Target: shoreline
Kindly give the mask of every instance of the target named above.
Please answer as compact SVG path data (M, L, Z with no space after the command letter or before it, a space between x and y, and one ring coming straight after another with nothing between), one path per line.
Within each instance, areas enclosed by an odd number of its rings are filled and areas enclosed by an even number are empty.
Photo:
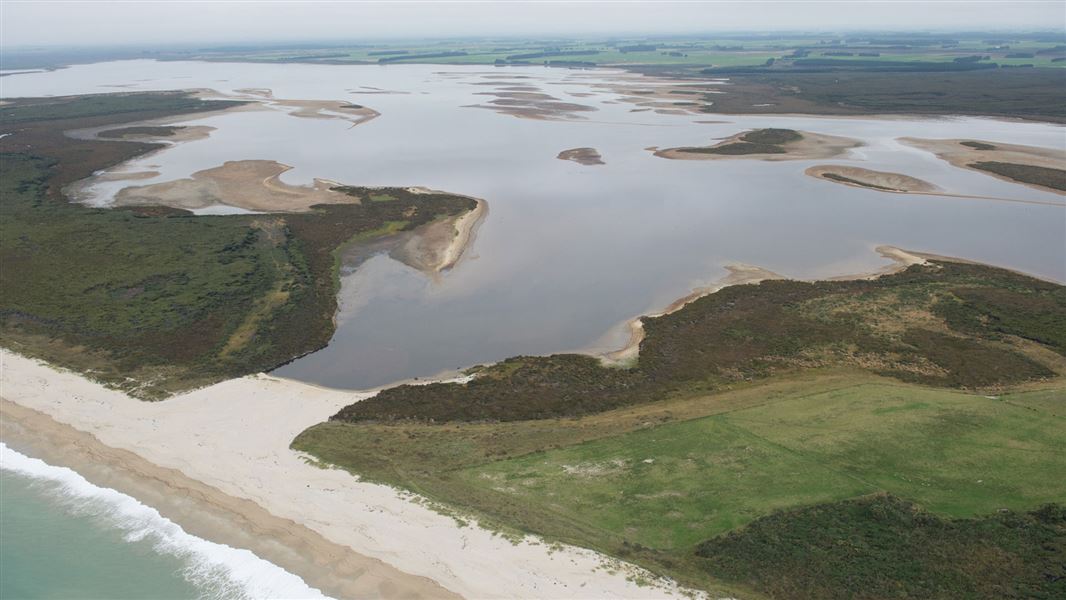
M723 266L730 274L707 287L695 289L688 294L674 301L661 310L646 313L632 318L624 322L629 331L629 338L622 347L611 351L589 353L607 366L626 367L638 360L639 347L645 335L642 323L642 318L653 318L670 314L698 299L734 285L756 284L766 280L783 279L793 279L756 266L737 264ZM902 271L915 264L926 264L928 259L961 261L953 258L902 250L894 246L882 245L873 249L881 256L893 262L873 271L862 273L830 277L823 279L829 281L842 281L862 279L873 279Z
M292 521L275 517L253 502L229 496L217 489L185 476L178 470L157 466L132 452L107 446L91 435L59 422L43 413L0 398L0 431L8 447L56 466L70 468L97 486L113 489L143 502L196 537L235 548L243 548L303 579L307 585L335 598L357 597L458 598L431 580L402 573L379 560L363 556L327 540L313 531Z
M321 388L270 376L253 376L231 380L155 403L142 402L80 376L2 349L2 398L17 406L39 412L63 428L76 430L72 438L95 439L101 453L91 462L106 470L120 467L114 456L135 456L129 463L147 464L156 483L180 490L191 481L217 493L215 499L229 498L243 519L255 524L268 536L306 544L310 563L286 562L284 544L273 543L277 555L266 552L262 555L324 590L333 591L323 575L334 565L366 565L378 597L412 597L409 591L424 590L418 597L509 597L572 598L576 595L628 598L660 598L680 592L676 584L605 555L577 547L550 545L529 535L517 541L437 512L415 494L363 481L343 470L317 467L288 446L298 433L370 394ZM85 454L48 443L40 418L20 421L30 439L40 439L46 452L70 455L74 461ZM176 521L197 536L206 531L176 514ZM200 501L195 493L177 492L182 501ZM638 586L637 577L660 583L656 586ZM153 505L143 492L129 495ZM211 540L217 526L205 532ZM341 547L341 556L327 550Z

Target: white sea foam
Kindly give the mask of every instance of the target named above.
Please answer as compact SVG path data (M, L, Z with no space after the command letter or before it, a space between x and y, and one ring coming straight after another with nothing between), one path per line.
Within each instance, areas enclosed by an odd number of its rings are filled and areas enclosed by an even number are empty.
M251 598L327 598L318 590L307 585L302 579L259 557L250 551L211 542L188 534L180 526L164 517L155 509L113 489L96 486L71 469L49 465L41 460L23 455L0 442L0 469L39 482L65 508L76 514L93 516L121 531L128 542L148 541L158 553L176 557L187 564L182 575L202 592L202 597L223 600Z

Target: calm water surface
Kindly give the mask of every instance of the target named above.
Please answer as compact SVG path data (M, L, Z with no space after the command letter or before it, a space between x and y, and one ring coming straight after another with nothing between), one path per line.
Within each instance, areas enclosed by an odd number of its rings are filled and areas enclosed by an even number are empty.
M187 121L217 127L208 139L180 144L122 167L131 171L156 170L161 175L137 184L182 178L230 160L268 159L294 166L282 179L298 185L319 177L356 185L419 185L487 199L490 211L465 261L434 280L381 254L343 275L338 331L329 347L278 370L279 375L335 387L364 388L522 354L618 347L626 337L620 324L724 276L724 264L747 262L795 277L810 278L872 270L884 263L872 250L882 244L985 261L1061 281L1066 279L1066 211L1063 207L876 192L809 178L802 173L811 164L852 164L921 177L955 193L1062 202L1062 197L961 169L895 141L897 137L964 138L1063 148L1063 126L973 118L903 119L841 119L783 116L664 115L630 111L635 107L601 85L620 76L607 71L410 65L370 66L272 65L123 61L3 78L5 97L160 89L210 88L226 94L242 88L271 88L276 98L342 100L370 106L383 116L356 128L344 120L297 118L280 109L223 114ZM784 127L857 138L866 144L843 159L804 161L674 161L654 157L647 147L703 144L755 127ZM581 121L534 121L469 106L490 101L488 82L501 86L532 85L561 99L594 107ZM585 146L597 148L607 165L584 166L554 158L560 150ZM126 181L91 187L94 202L105 204Z

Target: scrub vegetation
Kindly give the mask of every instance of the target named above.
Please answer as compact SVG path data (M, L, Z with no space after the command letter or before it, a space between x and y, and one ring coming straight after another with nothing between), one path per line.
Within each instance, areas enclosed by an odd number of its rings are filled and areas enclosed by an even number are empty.
M751 154L783 154L788 151L781 145L786 143L800 141L804 137L798 132L788 129L770 129L753 130L742 135L736 141L709 147L692 147L678 148L679 152L705 154L742 155Z
M990 161L981 161L969 165L970 167L999 175L1018 182L1046 187L1066 192L1066 170L1030 165Z
M940 259L872 280L806 282L778 281L728 287L661 317L643 319L645 335L635 366L609 368L590 356L518 357L477 369L471 382L394 387L347 408L297 437L292 446L322 461L472 513L482 524L597 549L718 595L787 598L919 597L1056 597L1062 590L1066 488L1058 474L1066 468L1066 288L1002 269Z
M160 146L132 142L81 140L62 135L65 130L120 124L168 115L224 108L233 103L206 102L181 93L149 93L17 100L0 108L5 137L0 138L0 329L6 347L76 370L144 398L153 398L227 378L268 370L325 345L332 336L337 287L335 250L347 244L418 226L474 208L475 200L444 194L414 194L404 189L341 188L362 201L370 194L389 194L395 201L316 206L308 213L265 215L195 216L185 211L159 207L99 209L68 202L62 191L65 185Z
M846 578L851 562L864 564L864 574L881 585L930 592L919 597L959 597L958 591L994 584L1003 589L1041 590L1053 598L1055 579L1014 579L1009 569L981 570L990 558L973 545L957 546L973 523L997 523L1008 517L1000 511L1029 511L1045 503L1066 501L1066 487L1056 475L1066 468L1064 416L1066 385L1059 379L1033 390L994 397L902 383L853 369L811 369L758 381L736 383L719 392L677 394L585 416L520 421L460 423L330 421L306 430L292 446L370 480L391 484L474 514L484 525L526 532L606 552L718 595L846 598L853 584L835 586L836 595L825 595L822 587ZM870 557L871 549L902 543L904 550L925 539L913 522L887 521L876 511L846 513L849 500L886 492L920 505L934 522L959 533L960 540L943 539L945 553L934 564L941 576L913 569L913 555L902 550ZM983 535L1008 550L994 556L1026 564L1026 574L1053 572L1064 546L1048 546L1044 534L989 525ZM832 529L787 547L792 562L781 559L775 540L797 538L814 526L807 513L777 513L806 507L816 515L838 515ZM974 575L981 576L961 583L955 574Z
M1066 287L991 267L943 261L872 280L806 282L781 280L746 286L733 286L694 301L672 314L642 320L645 332L636 365L629 368L607 367L594 357L574 354L513 358L477 370L471 382L397 386L342 410L333 419L347 421L504 421L579 416L676 395L717 390L734 384L811 366L854 366L904 381L962 389L990 391L1054 376L1054 367L1045 354L1066 355Z

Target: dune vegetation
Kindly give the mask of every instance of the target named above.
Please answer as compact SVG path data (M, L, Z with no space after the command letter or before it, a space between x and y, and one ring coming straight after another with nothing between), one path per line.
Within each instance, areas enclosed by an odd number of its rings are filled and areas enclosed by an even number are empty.
M447 194L417 194L404 189L376 190L348 187L340 190L352 196L352 203L315 206L310 212L263 215L196 216L184 210L157 206L99 209L69 202L61 190L70 183L160 146L135 142L73 139L62 134L66 130L122 124L170 115L227 108L234 103L199 100L183 93L148 93L17 100L0 108L6 136L0 139L0 262L0 331L7 347L87 374L142 397L153 398L231 377L268 370L325 345L333 334L338 284L336 250L346 245L419 226L474 209L476 200ZM369 194L388 194L394 202L360 202Z

